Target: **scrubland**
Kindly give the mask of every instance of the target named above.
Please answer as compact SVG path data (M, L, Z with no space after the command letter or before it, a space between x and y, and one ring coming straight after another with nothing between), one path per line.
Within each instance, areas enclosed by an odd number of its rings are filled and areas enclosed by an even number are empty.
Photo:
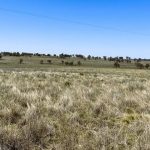
M147 70L125 70L115 69L71 70L61 70L40 71L5 71L1 70L0 75L0 149L5 150L149 150L150 148L150 72Z

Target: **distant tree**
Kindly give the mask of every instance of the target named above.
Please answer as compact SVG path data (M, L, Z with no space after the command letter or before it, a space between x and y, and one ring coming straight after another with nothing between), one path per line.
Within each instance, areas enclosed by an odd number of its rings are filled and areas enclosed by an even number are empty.
M22 55L18 52L16 52L12 54L17 57L21 56Z
M11 56L11 53L9 52L2 52L3 56Z
M93 59L97 60L99 59L99 58L98 56Z
M118 56L114 58L116 60L114 61L119 61L119 60Z
M142 60L143 59L139 58L138 57L137 62L141 62Z
M43 64L45 62L42 60L40 60L40 64Z
M41 57L42 55L38 53L35 53L34 56L36 56Z
M30 57L34 55L33 53L26 53L24 52L20 55L23 56L29 56Z
M111 61L112 61L113 58L112 57L108 57L108 60Z
M47 61L50 65L52 62L51 60L47 60Z
M123 60L125 58L122 57L120 57L118 58Z
M127 56L126 55L126 60L131 60L131 58Z
M46 56L46 54L42 54L42 56Z
M0 59L2 59L2 54L0 54Z
M19 61L20 65L21 64L23 63L23 59L21 58Z
M61 58L65 58L63 53L58 56Z
M48 57L51 57L51 54L47 54Z
M91 59L91 55L88 55L88 57L86 57L90 60Z
M84 55L78 54L74 56L78 57L77 58L85 59L84 58L86 57Z
M145 67L147 70L150 66L149 64L146 64Z
M73 55L63 54L63 53L58 56L61 58L71 58L72 56Z
M17 51L17 56L21 56L22 55L18 52Z
M105 57L104 55L103 58L106 62L107 58L106 55Z
M120 62L124 62L124 58L123 57L119 57Z

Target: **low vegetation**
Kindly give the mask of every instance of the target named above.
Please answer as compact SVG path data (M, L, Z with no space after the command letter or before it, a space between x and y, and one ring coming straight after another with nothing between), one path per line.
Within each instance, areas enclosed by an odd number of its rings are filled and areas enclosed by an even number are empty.
M115 69L116 68L120 68L120 66L119 62L116 61L114 64Z
M69 69L60 70L55 69L47 72L23 71L19 72L13 71L1 71L0 74L0 149L7 150L97 150L101 149L105 150L149 150L150 148L150 96L150 77L149 70L133 70L111 69L89 69L77 70Z
M42 60L40 60L40 64L43 64L45 62Z
M142 58L136 59L132 59L129 57L124 58L122 57L108 57L104 56L102 59L102 57L98 57L90 56L90 55L86 57L82 55L74 55L60 54L59 56L55 55L53 56L49 54L45 55L43 54L21 53L23 54L17 53L7 53L5 52L0 55L1 56L0 61L0 68L16 69L17 68L38 68L36 69L42 68L40 69L51 67L51 68L58 67L80 67L85 68L83 67L100 68L114 68L133 69L149 69L150 65L150 60L146 59L140 59ZM18 63L21 64L23 65L18 65Z
M47 60L47 63L51 64L53 62L51 60Z

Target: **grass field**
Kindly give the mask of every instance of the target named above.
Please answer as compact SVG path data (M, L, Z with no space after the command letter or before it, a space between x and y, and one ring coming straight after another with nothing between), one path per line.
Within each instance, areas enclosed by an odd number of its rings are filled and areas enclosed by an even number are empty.
M78 58L68 58L64 59L51 57L40 57L36 56L28 57L16 57L10 56L12 57L6 56L0 60L0 68L7 69L12 69L17 68L15 69L24 68L29 68L37 70L42 69L57 68L68 67L64 64L63 66L62 61L62 60L65 62L72 62L75 64L71 67L77 68L76 67L78 68L77 62L80 61L81 63L80 69L81 68L113 68L114 66L114 62L106 61L102 60L104 59L99 60L95 60L91 59L91 60L86 59L86 60ZM124 62L120 63L121 68L126 69L134 69L136 68L135 63L133 60L131 64L129 63ZM23 59L23 64L19 65L19 60L22 59ZM50 65L49 63L48 65L47 60L51 60L52 62ZM41 59L42 60L44 61L44 64L40 64ZM148 62L142 62L144 64Z
M98 67L100 62L93 62L94 65L89 61L80 67L78 66L68 67L59 65L55 62L60 62L60 60L54 59L52 65L46 64L39 65L40 58L24 58L24 64L18 64L19 58L18 60L14 57L4 57L0 64L0 149L5 150L149 150L150 148L150 70L130 69L114 69L109 62L104 62L109 64L107 68L102 67ZM134 67L133 63L130 68ZM44 58L46 63L47 58ZM87 65L89 62L91 66Z

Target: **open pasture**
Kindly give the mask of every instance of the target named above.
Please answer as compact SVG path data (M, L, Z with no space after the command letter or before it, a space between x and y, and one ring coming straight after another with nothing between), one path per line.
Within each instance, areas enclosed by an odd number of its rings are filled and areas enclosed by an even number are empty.
M75 57L69 58L65 58L65 59L57 57L39 56L41 57L35 56L30 56L32 57L26 56L22 56L18 57L12 56L3 56L1 60L0 58L0 68L2 68L6 70L15 69L19 69L23 68L23 69L27 68L28 69L40 70L46 70L50 68L52 69L55 68L65 68L70 66L65 64L67 61L68 63L73 62L73 66L72 64L71 67L76 68L80 67L81 69L88 68L114 68L114 61L112 61L101 59L96 60L94 59L88 60L90 59L73 58ZM120 68L125 69L135 69L137 68L134 61L133 59L131 63L124 62L120 62ZM146 64L148 63L149 65L149 61L140 62L145 65ZM20 61L21 58L23 60L22 64L19 63ZM78 65L78 63L79 62L82 64ZM42 60L42 64L41 62ZM62 62L63 60L63 64ZM49 61L51 62L48 62Z
M54 67L52 68L46 68L45 71L34 71L34 69L20 69L16 71L1 69L0 74L0 141L1 149L18 150L73 150L126 150L150 150L150 74L149 70L127 69L94 68L72 67Z

